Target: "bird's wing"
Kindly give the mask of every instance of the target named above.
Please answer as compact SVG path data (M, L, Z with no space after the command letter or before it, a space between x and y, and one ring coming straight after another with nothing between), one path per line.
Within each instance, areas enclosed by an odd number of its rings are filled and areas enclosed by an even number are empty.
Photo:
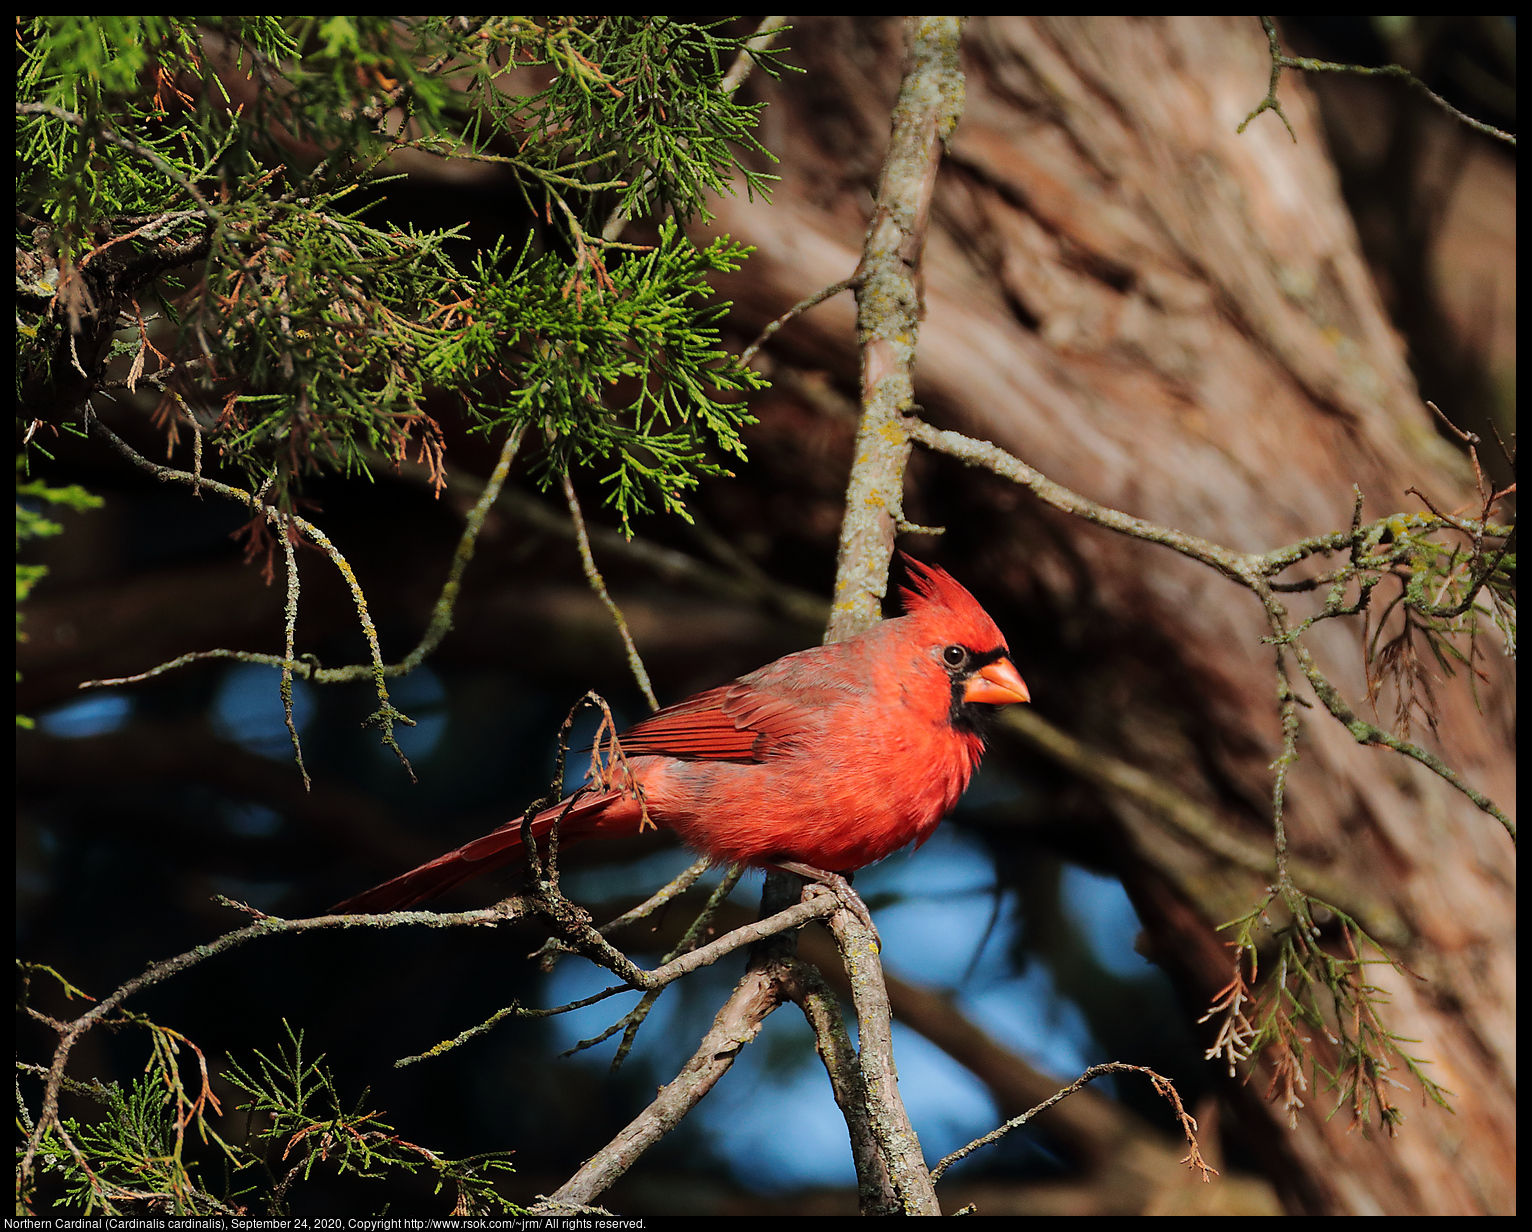
M686 760L761 762L823 727L824 714L810 701L809 705L775 682L744 679L710 690L655 713L619 737L626 755L664 755Z

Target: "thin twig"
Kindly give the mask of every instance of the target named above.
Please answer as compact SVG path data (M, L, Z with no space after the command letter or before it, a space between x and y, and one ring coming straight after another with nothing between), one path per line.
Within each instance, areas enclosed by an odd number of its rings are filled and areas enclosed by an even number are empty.
M194 422L194 470L189 472L153 463L140 455L94 416L89 417L90 427L133 464L163 482L187 483L198 494L205 489L245 504L273 520L295 527L325 551L348 584L371 652L372 664L325 669L309 659L296 659L292 636L296 613L296 567L289 544L289 591L287 605L287 644L283 656L223 649L190 653L131 676L81 681L80 689L136 683L205 659L226 659L277 666L283 671L284 697L291 731L290 682L293 676L325 684L372 678L379 698L379 709L368 721L382 725L384 743L394 751L413 780L414 773L393 735L393 722L414 723L390 704L384 678L408 674L433 652L450 629L464 571L472 558L488 512L499 498L522 437L521 428L509 433L496 465L466 520L447 577L421 641L397 664L385 664L361 587L344 556L316 526L295 514L282 514L264 503L262 496L206 478L201 474L201 436ZM298 763L307 788L309 779L299 754Z
M1457 773L1437 756L1360 718L1336 688L1320 671L1302 642L1291 638L1285 627L1285 612L1266 588L1257 586L1256 593L1266 602L1269 617L1278 636L1290 645L1301 669L1323 705L1351 734L1358 743L1382 745L1409 757L1425 766L1467 797L1478 807L1501 823L1514 845L1517 837L1517 826L1494 802L1463 781Z
M1272 67L1267 95L1239 126L1236 132L1243 133L1247 125L1265 110L1273 110L1283 121L1296 144L1297 138L1275 95L1282 69L1290 68L1313 72L1329 72L1360 76L1388 77L1401 80L1456 120L1483 134L1515 147L1517 137L1500 129L1475 119L1454 107L1403 66L1393 63L1375 67L1342 64L1303 57L1290 57L1282 52L1278 33L1272 18L1263 15L1260 19L1268 39Z
M714 863L709 856L701 856L673 879L640 904L599 927L597 931L604 937L609 937L634 923L640 921L686 892ZM531 954L530 958L541 959L544 972L552 972L554 959L560 954L575 952L557 938L551 938Z
M510 468L516 456L524 429L518 426L507 435L495 467L472 508L465 518L465 525L454 554L448 577L433 609L431 620L419 643L397 666L400 675L411 671L436 650L442 639L451 628L454 609L460 592L462 575L475 554L476 545L489 510L499 498Z
M371 672L380 707L364 721L364 725L378 725L383 743L393 751L413 782L415 775L409 761L393 734L395 721L413 727L415 722L390 703L379 640L359 582L349 564L323 531L316 526L293 515L289 515L322 550L329 555L350 589L361 626L368 643L372 663Z
M128 981L69 1024L61 1036L48 1071L41 1111L29 1136L19 1170L23 1182L29 1175L43 1135L58 1125L58 1097L69 1055L78 1039L131 996L218 955L265 936L338 928L388 928L403 925L420 925L439 928L464 925L493 926L518 919L526 913L519 900L507 900L490 909L459 913L442 913L401 911L369 916L330 915L294 921L268 916L221 897L225 905L237 907L256 917L256 923L151 966L140 975Z
M151 966L63 1027L48 1073L41 1112L29 1136L21 1167L22 1178L29 1176L42 1135L58 1125L58 1098L70 1052L80 1037L136 993L246 943L264 937L339 928L498 926L537 914L546 917L552 905L535 894L505 899L491 908L465 912L397 911L371 915L339 914L292 920L268 915L219 895L218 901L255 918L253 924ZM583 936L574 938L581 953L618 974L625 982L580 1003L588 1005L629 988L652 992L731 953L780 932L795 930L840 908L834 895L820 886L809 886L801 902L766 919L755 921L650 972L637 967L586 924ZM542 1016L546 1011L509 1010L523 1016ZM440 1045L429 1056L451 1045Z
M680 874L642 903L610 921L598 930L605 936L609 936L643 919L685 892L714 864L710 857L702 856Z
M746 865L737 863L731 867L676 945L665 955L664 962L670 962L695 949L698 939L709 929L718 910L737 885L745 870ZM627 1014L624 1035L611 1063L611 1072L616 1073L631 1050L638 1031L660 996L658 991L645 994L638 1005Z
M194 652L135 676L81 682L80 688L107 686L140 681L203 658L227 658L291 667L294 673L326 683L373 677L381 708L367 721L383 723L385 743L395 750L408 771L410 765L391 734L394 720L413 726L413 722L390 704L384 677L391 674L383 663L377 636L360 584L345 557L316 525L295 514L280 514L325 551L348 585L371 653L372 664L349 669L316 669L313 664L286 657L222 650ZM162 482L175 482L214 492L238 501L267 517L278 511L264 504L263 494L251 492L173 468L158 465L141 456L104 424L97 415L88 415L89 428L131 462Z
M802 313L846 290L860 287L862 279L860 272L827 287L802 300L765 327L759 335L741 354L739 361L741 367L747 366L763 346L775 333Z
M620 609L612 599L594 560L580 505L567 471L563 477L563 489L570 513L586 577L591 587L611 615L623 642L630 667L641 690L653 710L659 710L659 705L648 675Z
M1118 1062L1110 1062L1089 1067L1079 1078L1032 1109L945 1157L930 1171L933 1181L938 1180L950 1166L1022 1125L1081 1089L1095 1078L1112 1073L1141 1073L1147 1075L1158 1092L1171 1102L1189 1144L1189 1154L1181 1161L1191 1167L1201 1169L1203 1182L1208 1183L1219 1173L1203 1160L1195 1135L1197 1126L1194 1118L1186 1112L1172 1082L1149 1068Z

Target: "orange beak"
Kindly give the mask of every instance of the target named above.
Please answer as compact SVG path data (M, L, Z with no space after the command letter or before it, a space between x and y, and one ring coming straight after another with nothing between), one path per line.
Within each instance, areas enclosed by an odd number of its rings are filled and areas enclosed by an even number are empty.
M964 688L963 701L997 705L1030 702L1029 690L1013 664L1006 658L1001 658L982 668L968 679Z

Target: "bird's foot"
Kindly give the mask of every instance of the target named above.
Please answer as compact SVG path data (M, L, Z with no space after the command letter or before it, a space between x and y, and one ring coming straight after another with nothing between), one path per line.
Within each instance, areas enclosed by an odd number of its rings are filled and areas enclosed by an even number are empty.
M830 872L796 861L776 861L772 866L825 886L833 892L842 905L854 915L869 931L876 949L881 951L881 938L865 903L846 877L838 873Z

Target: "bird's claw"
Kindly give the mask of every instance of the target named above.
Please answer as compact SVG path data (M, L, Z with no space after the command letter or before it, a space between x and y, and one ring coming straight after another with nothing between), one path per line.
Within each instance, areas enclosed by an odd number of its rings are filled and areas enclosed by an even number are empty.
M795 874L825 887L833 893L842 906L852 913L870 934L875 950L881 952L881 939L868 908L846 877L838 873L830 872L796 861L778 862L775 867Z

